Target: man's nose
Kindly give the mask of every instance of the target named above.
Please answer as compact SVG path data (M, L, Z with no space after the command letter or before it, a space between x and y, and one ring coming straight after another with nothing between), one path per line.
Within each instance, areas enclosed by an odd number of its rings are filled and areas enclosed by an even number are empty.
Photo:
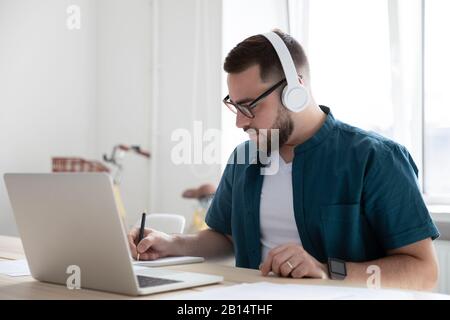
M237 110L236 119L236 127L241 128L243 128L250 125L251 121L251 119L245 116L242 112L238 111Z

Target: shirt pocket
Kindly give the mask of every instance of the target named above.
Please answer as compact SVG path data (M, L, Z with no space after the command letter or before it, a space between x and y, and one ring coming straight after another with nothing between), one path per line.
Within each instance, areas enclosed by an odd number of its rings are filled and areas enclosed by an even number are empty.
M361 212L360 204L347 204L343 205L321 206L321 218L324 248L326 253L327 258L336 258L348 261L365 261L366 257L366 252L365 243L363 235L367 222Z

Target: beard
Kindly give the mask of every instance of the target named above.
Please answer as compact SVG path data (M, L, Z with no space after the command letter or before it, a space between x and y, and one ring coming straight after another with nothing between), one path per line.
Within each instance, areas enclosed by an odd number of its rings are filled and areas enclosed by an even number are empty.
M292 133L294 128L294 124L290 116L288 110L284 106L280 106L277 113L277 117L272 127L269 131L274 129L278 129L278 145L272 142L272 136L271 132L269 134L267 140L267 146L268 150L276 150L282 147L288 140Z
M252 135L256 141L257 150L260 152L265 152L270 157L271 152L277 150L283 146L288 140L294 129L294 124L290 116L288 110L284 106L280 106L277 112L277 116L271 128L269 129L258 129L252 128L250 129L254 131ZM279 141L272 141L273 138ZM244 130L246 131L250 128L248 128Z

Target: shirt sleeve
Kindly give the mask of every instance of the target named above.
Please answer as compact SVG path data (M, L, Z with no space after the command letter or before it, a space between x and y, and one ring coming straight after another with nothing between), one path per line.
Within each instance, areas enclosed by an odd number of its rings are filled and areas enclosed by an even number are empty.
M233 163L229 160L210 206L206 215L205 222L210 228L223 234L232 235L231 221L232 205L232 188L234 167ZM234 152L231 157L233 158Z
M363 199L365 214L379 241L386 251L405 246L427 238L435 239L439 237L439 233L430 216L419 188L417 178L418 170L409 152L402 145L392 144L374 156L374 160L366 175L363 191Z

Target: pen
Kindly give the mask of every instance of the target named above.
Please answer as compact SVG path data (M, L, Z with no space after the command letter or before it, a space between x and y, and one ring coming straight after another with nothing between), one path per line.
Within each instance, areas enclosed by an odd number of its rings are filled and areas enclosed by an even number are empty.
M146 217L146 213L144 212L142 213L141 224L139 233L138 242L137 241L138 245L142 239L143 239L145 226ZM137 254L137 261L139 261L140 257L139 251Z

